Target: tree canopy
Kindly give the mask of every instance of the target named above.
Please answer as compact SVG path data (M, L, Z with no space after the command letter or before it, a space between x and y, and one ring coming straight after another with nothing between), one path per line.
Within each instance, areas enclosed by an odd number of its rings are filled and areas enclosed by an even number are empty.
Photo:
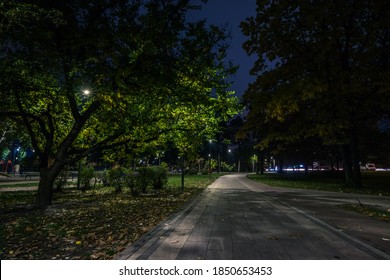
M389 86L389 1L282 1L257 1L256 16L249 18L241 24L242 31L248 38L244 45L247 53L259 57L250 72L257 77L255 82L251 84L245 94L244 98L250 109L246 126L248 130L256 131L260 136L260 146L267 147L271 142L288 143L295 143L310 137L319 137L324 144L335 144L340 146L343 156L348 185L360 185L360 172L358 146L363 131L377 128L379 119L388 118L390 105Z
M237 69L225 62L227 33L221 28L209 25L204 21L188 22L185 15L188 11L199 8L184 0L154 1L102 0L36 1L8 1L0 3L0 35L1 39L0 70L0 83L1 115L18 124L30 137L32 145L39 155L41 178L37 201L38 205L51 204L51 188L55 178L66 164L72 164L91 153L122 147L129 149L141 149L145 145L154 141L179 140L186 141L208 135L216 131L218 122L237 112L237 101L233 93L226 90L229 85L225 79Z

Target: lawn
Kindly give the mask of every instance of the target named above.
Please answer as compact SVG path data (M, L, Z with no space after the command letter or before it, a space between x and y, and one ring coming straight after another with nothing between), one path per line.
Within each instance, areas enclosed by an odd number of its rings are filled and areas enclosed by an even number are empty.
M266 173L262 175L248 175L250 179L258 181L271 186L301 189L310 189L326 191L352 193L356 193L377 195L390 196L390 172L363 172L362 175L363 188L351 188L346 186L344 181L343 172L330 171L328 172L311 172L306 175L302 172L286 172L281 174L273 173Z
M363 188L354 188L346 187L344 181L343 173L339 172L313 172L306 175L301 172L287 172L282 174L272 173L268 173L261 175L249 175L248 177L253 180L275 187L280 187L300 189L308 189L326 191L352 193L357 193L384 196L390 196L390 172L363 172L362 175ZM370 207L363 206L358 203L354 204L346 204L339 206L342 208L347 210L354 211L367 216L370 216L383 221L390 222L390 209L386 211Z
M186 175L184 192L181 191L181 180L180 175L170 175L167 188L156 192L151 191L138 197L132 197L129 191L125 190L117 195L112 188L97 187L84 193L74 188L66 188L60 193L54 193L53 205L44 210L35 210L28 207L33 204L35 191L0 192L1 203L0 208L1 213L0 236L0 259L110 259L181 208L205 189L218 175L214 173L211 179L206 175Z

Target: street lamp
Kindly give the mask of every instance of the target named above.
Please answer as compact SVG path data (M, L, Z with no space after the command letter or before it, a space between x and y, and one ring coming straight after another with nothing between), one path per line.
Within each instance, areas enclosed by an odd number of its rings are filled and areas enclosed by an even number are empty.
M209 173L211 177L211 147L212 141L210 138L209 143L209 155L208 153L209 161Z
M16 152L19 152L20 151L20 147L19 147L15 149L14 150L13 157L12 166L14 167L15 162Z
M229 174L231 170L232 172L232 169L230 165L231 165L231 149L228 149L228 162Z

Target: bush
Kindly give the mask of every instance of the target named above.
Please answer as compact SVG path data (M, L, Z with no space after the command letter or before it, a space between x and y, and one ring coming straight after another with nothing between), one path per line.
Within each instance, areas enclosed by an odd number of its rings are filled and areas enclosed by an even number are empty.
M142 193L146 193L147 187L151 185L153 181L153 170L149 167L141 167L139 168L138 169L138 182L141 188Z
M95 172L94 167L90 166L82 166L80 170L79 176L80 188L80 189L84 191L90 189L92 186L92 182L94 179L96 184Z
M56 179L55 178L54 185L54 191L57 192L61 192L63 188L66 184L67 183L67 179L69 171L68 172L68 167L65 167L60 173Z
M186 169L185 172L186 175L194 175L198 174L198 170L195 168L188 168L190 169Z
M114 187L116 192L120 192L122 191L123 179L125 170L122 167L118 166L114 166L113 168L107 171L106 172L106 176L105 176L107 183L110 187Z
M132 196L139 196L142 191L142 187L140 184L139 175L132 171L127 169L124 169L123 180L123 184L130 189Z
M221 166L224 171L232 172L234 168L234 166L230 165L229 164L225 162L221 162Z
M100 183L101 181L102 186L104 187L108 187L110 186L108 178L108 171L102 171L97 174L97 178Z
M151 187L156 190L157 189L161 189L166 185L168 181L167 168L166 168L162 166L154 166L152 167L142 167L138 169L138 183L141 189L141 193L146 193L147 187Z
M152 183L153 189L162 189L167 184L168 180L167 169L161 166L156 166L151 168L152 172Z
M137 172L133 172L133 171L122 167L116 166L110 170L106 171L104 176L101 177L102 182L107 182L108 186L114 187L116 192L121 192L123 187L127 187L130 189L132 196L138 196L142 193L146 193L148 187L152 187L154 189L161 189L167 185L168 180L167 169L161 166L147 167L142 167L138 168Z

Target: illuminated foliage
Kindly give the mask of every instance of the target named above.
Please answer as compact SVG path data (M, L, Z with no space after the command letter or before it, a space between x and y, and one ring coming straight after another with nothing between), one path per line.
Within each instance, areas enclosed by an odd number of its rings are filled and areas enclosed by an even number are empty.
M2 101L1 116L5 116L22 125L30 137L33 146L39 156L41 180L37 200L38 205L51 204L51 189L55 178L66 164L73 164L91 153L108 151L113 155L125 150L140 151L148 145L173 139L178 145L195 138L213 133L219 121L237 112L237 101L227 90L226 77L235 71L235 67L224 65L226 35L222 29L207 25L203 21L192 23L186 22L186 13L195 7L183 0L157 1L115 1L101 0L93 1L32 1L8 2L0 4L1 66L0 97Z

